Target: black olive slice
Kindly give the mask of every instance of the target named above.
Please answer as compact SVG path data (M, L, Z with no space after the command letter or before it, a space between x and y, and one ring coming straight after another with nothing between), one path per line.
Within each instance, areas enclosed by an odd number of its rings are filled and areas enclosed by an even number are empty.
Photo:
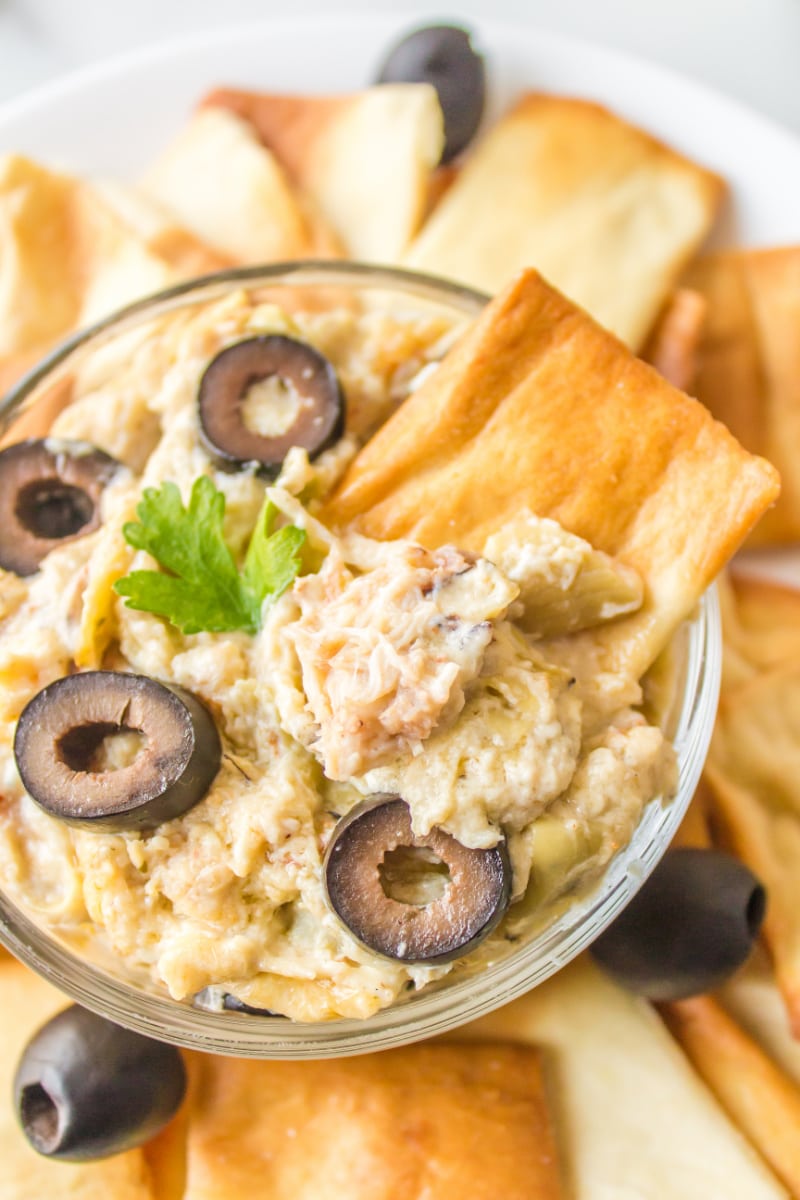
M206 447L224 465L236 467L252 462L260 464L261 472L268 476L276 476L288 451L296 446L306 449L311 459L340 437L344 426L344 398L336 373L328 360L310 345L283 335L263 335L243 340L224 349L210 362L201 379L198 396L200 428ZM259 432L247 425L247 404L258 397L257 388L272 390L260 406L268 415L267 427Z
M43 689L27 704L18 721L14 744L17 767L25 789L44 810L60 819L85 828L117 831L150 829L185 812L205 796L220 766L221 743L211 714L195 696L181 688L132 673L93 671L63 677Z
M75 1004L48 1021L27 1044L17 1069L13 1087L17 1116L28 1141L41 1155L65 1161L86 1161L105 1157L140 1145L156 1134L175 1114L185 1095L186 1074L182 1056L174 1047L123 1028Z
M447 162L463 150L473 138L479 126L484 109L486 89L484 59L472 48L470 31L460 27L449 25L436 25L417 29L397 43L390 51L377 76L378 83L429 83L436 89L444 118L445 140L442 162Z
M45 556L59 544L94 531L100 524L99 504L102 491L120 465L115 459L87 443L52 439L29 439L9 446L0 453L0 567L25 577L36 572Z
M380 796L357 805L335 828L322 868L328 903L358 941L379 954L407 962L444 963L468 953L498 924L509 904L511 873L504 841L488 850L469 849L438 828L423 837L413 834L409 806L398 796ZM428 901L395 898L390 894L386 879L390 858L403 851L422 851L433 872L450 876L438 895Z
M676 1000L715 989L746 961L765 914L766 892L757 878L735 858L721 851L692 848L669 850L644 885L614 922L592 945L592 954L604 969L626 987L655 1001Z

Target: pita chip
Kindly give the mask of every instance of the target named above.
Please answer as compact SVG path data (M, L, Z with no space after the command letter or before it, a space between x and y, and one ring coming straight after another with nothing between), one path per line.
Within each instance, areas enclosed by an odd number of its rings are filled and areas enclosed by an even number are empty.
M780 501L757 527L750 542L755 545L782 544L800 540L800 246L772 249L722 252L699 259L687 273L684 283L704 296L707 307L706 322L698 352L698 368L692 391L751 452L766 456L780 471L784 484Z
M67 1197L71 1200L161 1200L152 1188L150 1172L142 1151L137 1149L99 1161L83 1163L65 1163L43 1157L33 1150L20 1130L12 1106L12 1082L19 1056L28 1040L44 1023L70 1003L66 997L13 959L3 958L0 962L0 994L3 1006L2 1051L0 1058L0 1194L4 1200L40 1200L51 1195Z
M475 147L460 174L404 257L403 263L495 294L520 268L533 267L634 349L638 350L685 267L711 228L724 190L719 178L604 108L587 101L533 93L524 95Z
M481 1200L559 1200L563 1195L537 1051L532 1048L493 1042L479 1045L422 1044L360 1057L326 1061L276 1062L195 1056L186 1161L186 1200L243 1200L261 1196L276 1200L389 1200L406 1197L447 1200L459 1195Z
M728 1113L793 1195L800 1195L800 1088L737 1023L713 996L700 995L661 1006L661 1015L699 1073Z
M648 1002L623 990L583 956L522 998L460 1030L458 1036L514 1039L539 1046L553 1097L553 1112L569 1195L584 1200L634 1197L638 1200L758 1200L788 1195L706 1088Z
M721 826L726 842L763 882L769 895L763 931L774 961L777 980L785 999L795 1036L800 1037L800 882L797 865L800 861L800 657L757 675L723 695L705 773L714 794L715 823Z
M678 288L673 294L662 312L641 353L641 357L655 367L663 377L680 390L691 392L698 368L698 354L706 313L706 301L700 293L690 288Z
M178 276L169 263L153 252L102 200L92 186L66 175L53 172L19 155L0 158L0 363L37 356L58 339L129 302L173 283Z
M598 670L623 670L639 679L778 492L777 474L769 464L746 453L703 406L676 390L531 270L514 280L356 457L321 516L383 540L406 535L429 547L452 543L480 553L488 537L524 509L548 518L639 572L645 586L645 600L638 612L577 635Z
M767 952L758 944L747 962L720 990L719 997L725 1007L735 1018L739 1024L769 1055L780 1068L800 1088L800 1041L792 1036L785 1006L776 982Z
M249 123L218 107L208 107L196 112L141 179L140 190L222 257L239 264L265 263L335 254L339 244L320 220L315 219L276 158L259 140Z
M428 84L385 84L349 95L331 96L297 96L218 89L203 102L213 109L226 108L248 121L297 187L308 196L338 236L348 257L369 262L392 263L398 260L418 230L428 206L432 180L444 144L443 119L435 90Z

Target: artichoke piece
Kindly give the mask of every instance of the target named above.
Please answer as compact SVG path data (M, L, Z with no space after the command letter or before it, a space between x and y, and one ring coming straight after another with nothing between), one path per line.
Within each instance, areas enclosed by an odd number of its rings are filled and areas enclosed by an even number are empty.
M636 611L643 601L643 584L637 572L632 568L593 548L589 542L565 530L554 519L537 517L529 510L509 522L487 540L482 554L520 587L519 601L525 610L516 623L528 633L546 638L570 634Z

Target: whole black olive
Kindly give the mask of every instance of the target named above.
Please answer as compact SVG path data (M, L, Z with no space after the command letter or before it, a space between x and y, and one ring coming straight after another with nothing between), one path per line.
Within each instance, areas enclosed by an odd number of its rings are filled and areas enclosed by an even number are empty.
M69 1161L85 1161L105 1157L138 1146L157 1133L177 1112L186 1090L186 1071L178 1049L123 1028L75 1004L46 1023L27 1044L17 1068L13 1088L16 1111L23 1130L33 1148L46 1157Z
M323 878L328 903L357 940L380 955L407 962L444 963L466 954L491 932L503 917L510 899L511 873L504 841L489 849L469 849L439 828L422 837L413 833L409 806L398 796L376 796L358 805L337 824L323 860Z
M225 348L208 365L199 385L198 406L201 435L209 451L222 465L236 468L251 462L259 464L261 473L271 477L277 475L290 448L303 447L312 459L340 437L344 427L345 402L339 382L331 363L309 344L280 334L248 338ZM261 410L261 422L247 422L247 405L252 400Z
M470 31L454 25L436 25L418 29L405 37L391 49L377 76L378 83L429 83L436 89L444 118L445 140L442 162L448 162L468 145L479 127L485 103L486 84L483 58L472 48Z
M218 771L221 757L220 740L211 714L195 696L181 688L128 672L90 671L60 678L35 695L20 715L14 739L14 754L22 783L33 799L46 811L64 821L87 828L109 830L150 829L183 813L204 797ZM122 735L121 753L114 760L114 741Z
M605 970L629 989L657 1001L676 1000L716 988L747 959L765 914L766 892L757 878L739 861L722 851L692 848L677 848L668 852L631 902L592 946L592 954Z
M88 443L50 439L29 439L9 446L0 453L0 567L24 577L36 572L45 556L58 545L93 531L100 523L99 503L102 491L120 466L119 462Z

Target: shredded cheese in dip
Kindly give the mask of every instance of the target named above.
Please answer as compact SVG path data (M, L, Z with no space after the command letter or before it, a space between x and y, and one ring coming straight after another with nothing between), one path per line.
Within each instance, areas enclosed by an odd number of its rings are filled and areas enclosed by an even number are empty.
M646 803L675 792L675 754L661 731L642 718L638 680L601 678L569 652L569 630L608 617L596 595L606 587L612 612L623 611L639 585L630 572L556 526L528 514L477 557L448 546L429 551L407 542L383 544L352 536L337 538L314 519L314 505L333 485L356 449L442 354L452 332L440 318L351 311L288 315L240 294L126 335L99 350L75 380L73 401L53 423L53 436L89 440L128 466L104 492L100 530L55 547L28 580L0 573L0 883L36 920L89 956L113 955L134 975L164 985L174 998L189 1000L205 988L229 991L246 1003L302 1020L366 1016L464 965L413 966L376 955L356 941L329 910L322 891L321 862L337 820L365 796L388 791L406 799L418 833L440 825L469 847L489 847L507 838L517 900L506 920L597 876L616 850L630 839ZM200 441L196 411L197 383L210 358L233 341L260 332L288 333L311 343L332 361L348 399L347 427L340 441L311 464L303 451L291 450L272 496L288 521L305 526L315 564L266 613L260 633L182 634L162 618L125 607L112 583L149 559L126 544L122 531L144 489L172 479L186 498L196 477L207 473L226 497L225 535L235 554L242 556L264 497L265 485L252 471L217 470ZM187 812L149 832L106 833L71 827L45 814L23 790L12 751L16 722L25 704L46 684L77 669L102 667L173 682L195 693L213 713L223 744L222 766L207 796ZM120 742L96 768L111 769L136 750ZM543 626L538 611L567 614Z

